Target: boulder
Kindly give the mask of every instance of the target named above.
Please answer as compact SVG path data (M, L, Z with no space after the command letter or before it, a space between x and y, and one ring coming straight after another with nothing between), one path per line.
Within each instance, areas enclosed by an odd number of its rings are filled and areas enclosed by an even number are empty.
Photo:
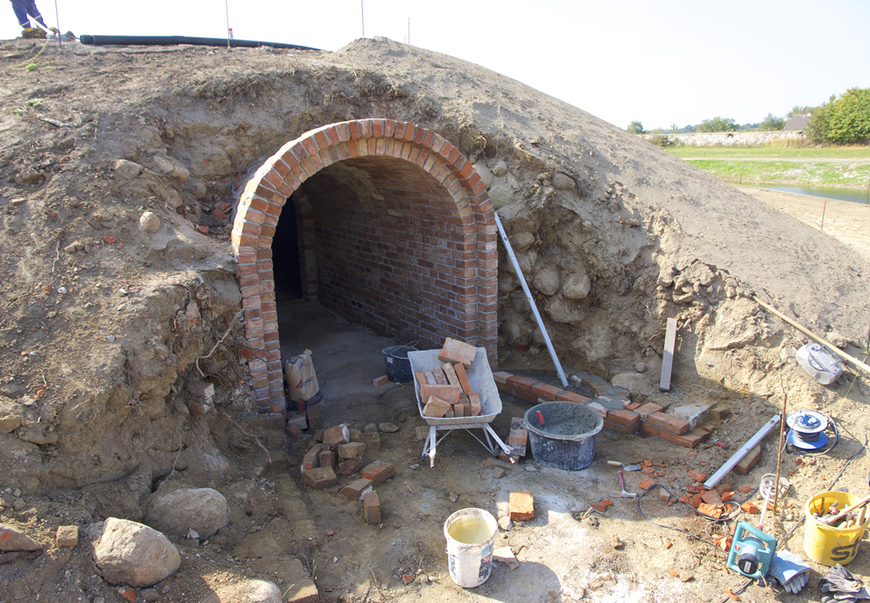
M549 264L542 267L535 275L532 281L532 285L541 293L547 296L552 296L560 290L561 286L561 275L558 267Z
M487 189L491 186L493 179L493 174L483 163L477 163L472 165L480 177L484 185Z
M568 176L560 172L554 174L552 180L552 184L553 188L557 189L564 190L570 189L574 187L574 180Z
M160 530L184 537L192 529L202 538L208 538L229 523L229 509L226 499L218 492L210 488L184 488L163 493L159 491L152 499L150 510L144 519L146 523Z
M562 285L561 295L567 299L576 300L587 298L591 289L591 280L588 274L585 270L578 270L567 277Z
M177 550L163 534L143 524L118 518L108 518L105 523L102 534L94 548L94 556L96 565L104 579L111 584L124 584L133 587L149 586L164 579L179 569L181 559Z

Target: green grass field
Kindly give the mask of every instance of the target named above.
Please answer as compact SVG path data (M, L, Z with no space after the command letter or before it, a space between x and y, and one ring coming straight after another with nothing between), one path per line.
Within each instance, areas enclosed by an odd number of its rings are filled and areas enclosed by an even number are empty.
M865 188L870 180L870 145L859 147L803 148L768 147L746 148L706 147L674 147L664 149L707 172L731 183L806 186L828 186L848 188Z

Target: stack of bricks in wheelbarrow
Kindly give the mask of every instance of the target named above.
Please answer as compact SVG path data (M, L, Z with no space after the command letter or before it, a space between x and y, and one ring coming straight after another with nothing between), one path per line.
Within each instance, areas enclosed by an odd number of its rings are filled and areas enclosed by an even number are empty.
M447 337L438 357L444 364L427 371L418 371L415 375L420 387L421 398L425 403L422 415L435 418L446 417L468 417L481 415L482 409L479 394L473 390L466 371L474 361L476 350L475 346Z

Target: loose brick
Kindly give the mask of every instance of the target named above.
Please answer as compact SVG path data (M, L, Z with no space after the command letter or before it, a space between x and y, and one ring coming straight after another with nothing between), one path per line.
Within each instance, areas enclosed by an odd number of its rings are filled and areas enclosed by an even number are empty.
M471 412L472 416L480 416L482 413L482 407L478 393L470 393L469 396L469 403L471 407Z
M639 487L642 490L647 490L653 486L656 483L655 480L649 478L645 478L641 480Z
M473 390L466 372L465 367L460 363L454 364L454 370L457 377L460 385L462 389L465 394L470 395L473 393Z
M442 367L434 367L431 371L437 385L452 385L448 381L445 375Z
M303 457L301 466L304 473L315 468L319 467L319 453L325 448L320 444L316 444L307 451Z
M734 467L734 471L740 475L746 475L757 465L761 458L761 444L758 444Z
M350 441L353 442L363 442L362 433L359 429L351 428L349 429Z
M337 426L331 427L324 431L323 442L324 445L334 448L340 444L350 442L350 434L347 424L342 424Z
M372 451L376 451L380 450L381 445L379 433L366 432L362 432L362 440L365 445L367 450Z
M460 403L452 406L455 417L461 417L470 416L471 412L470 405L468 407L468 415L466 415L466 406Z
M430 382L427 378L427 372L419 371L414 374L418 384L422 386ZM430 384L434 384L434 378L433 378Z
M699 512L705 515L718 519L722 516L723 509L720 505L720 507L701 502L697 508Z
M386 374L378 377L373 380L373 387L383 387L389 383L389 378Z
M427 385L429 384L420 387L421 399L428 401L431 396L434 396L451 404L455 404L459 402L459 397L462 392L461 387L448 385Z
M641 416L642 420L644 420L650 415L657 412L661 412L664 408L654 403L647 403L634 410Z
M366 523L373 525L379 525L381 522L381 508L377 492L371 491L363 496L363 513Z
M319 406L315 405L306 408L306 413L309 429L314 430L323 430L323 425L319 411Z
M606 418L616 423L632 429L636 429L640 422L640 417L637 413L626 410L616 410L607 412L607 416Z
M444 417L447 412L451 410L452 406L450 403L433 395L428 398L423 410L423 415L430 417Z
M366 494L372 491L373 485L371 479L359 478L346 485L339 490L339 494L355 500L360 500Z
M363 466L363 462L362 457L353 457L355 458L341 460L338 464L339 473L344 476L350 475L359 471Z
M691 429L691 424L684 419L671 415L666 414L662 412L656 412L646 416L646 421L657 428L681 435L688 433Z
M452 364L448 363L445 363L442 368L445 376L447 380L448 384L463 387L454 368ZM462 366L461 364L458 366Z
M292 423L287 423L286 430L290 438L296 440L303 438L303 433L299 426Z
M376 461L366 466L362 471L362 477L372 480L372 484L376 486L395 475L395 468L392 464L381 461Z
M531 491L515 491L510 493L509 498L510 519L513 521L527 521L533 519L534 515L534 497Z
M692 479L696 482L698 482L702 483L706 480L708 476L706 473L702 472L697 472L692 475Z
M59 526L56 533L56 544L58 548L64 547L71 548L76 546L79 541L79 527L75 525Z
M519 456L525 456L526 454L528 441L528 432L524 425L524 421L522 417L513 417L511 420L511 427L508 439L508 444L512 446L514 453Z
M724 503L718 492L714 490L709 490L701 494L702 500L709 505L714 506L720 506Z
M360 442L351 442L349 443L338 445L338 454L339 458L344 460L362 456L365 450L365 444Z
M318 455L318 467L335 467L336 461L336 455L334 451L330 449L325 449L320 451Z
M467 368L471 365L474 360L477 351L475 347L464 342L447 337L438 355L438 359L442 362L457 363L461 363Z
M304 472L302 476L304 483L316 490L321 490L333 486L337 484L337 477L334 471L331 467L318 467Z

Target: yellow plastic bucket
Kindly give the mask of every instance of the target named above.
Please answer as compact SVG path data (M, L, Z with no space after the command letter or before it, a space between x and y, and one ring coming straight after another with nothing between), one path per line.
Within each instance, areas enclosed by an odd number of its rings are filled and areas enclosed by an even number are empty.
M814 512L822 515L836 500L838 509L842 510L858 502L860 498L844 492L822 492L811 497L806 504L806 522L804 540L804 548L808 557L814 561L823 565L830 566L837 564L846 565L856 557L860 540L870 519L866 516L864 522L849 528L839 528L822 524L813 516ZM856 510L855 514L860 514L860 510Z

